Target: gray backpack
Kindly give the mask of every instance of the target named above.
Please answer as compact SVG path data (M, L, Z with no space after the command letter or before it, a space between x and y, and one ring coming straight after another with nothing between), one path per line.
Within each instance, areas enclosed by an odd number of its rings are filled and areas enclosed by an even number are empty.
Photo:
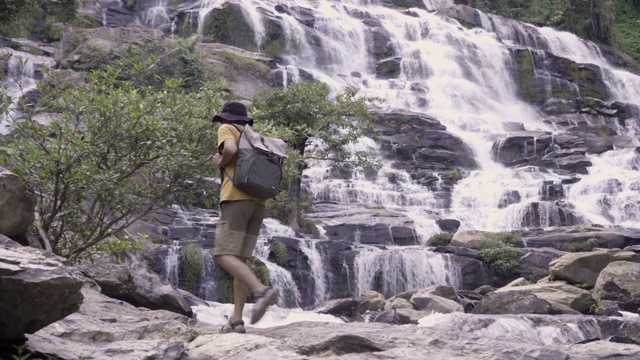
M286 145L284 141L280 139L266 137L254 131L247 125L243 127L236 124L231 124L241 133L238 142L238 151L236 155L235 170L232 178L227 175L226 171L222 167L223 175L226 175L237 188L253 196L263 199L275 198L279 191L282 178L282 168L284 161L287 157L286 152Z

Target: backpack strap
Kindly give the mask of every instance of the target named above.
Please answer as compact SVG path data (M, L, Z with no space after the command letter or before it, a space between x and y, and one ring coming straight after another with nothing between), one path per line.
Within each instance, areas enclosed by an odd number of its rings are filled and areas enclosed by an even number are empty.
M237 148L239 145L239 143L245 128L247 126L243 127L236 123L229 123L229 125L231 125L235 128L240 132L240 134L237 141L236 142ZM232 178L226 172L224 167L220 167L221 177L221 188L225 175L232 182ZM237 157L237 152L236 155Z

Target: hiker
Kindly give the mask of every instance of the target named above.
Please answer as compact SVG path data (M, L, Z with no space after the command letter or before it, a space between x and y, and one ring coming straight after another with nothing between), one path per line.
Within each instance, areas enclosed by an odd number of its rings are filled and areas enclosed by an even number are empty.
M254 274L246 263L247 259L252 256L266 209L266 200L251 195L241 190L232 183L239 138L241 133L233 124L237 124L243 127L253 125L253 119L247 116L246 106L239 102L229 101L224 104L222 111L214 116L213 122L221 122L218 131L218 152L212 158L213 164L220 169L223 174L220 195L220 215L216 230L216 238L214 247L215 262L232 275L234 279L234 309L227 325L222 327L221 332L230 332L245 333L244 323L242 319L243 310L249 290L254 294L256 301L253 307L250 323L253 324L260 320L269 306L275 304L278 294L277 290L262 284Z

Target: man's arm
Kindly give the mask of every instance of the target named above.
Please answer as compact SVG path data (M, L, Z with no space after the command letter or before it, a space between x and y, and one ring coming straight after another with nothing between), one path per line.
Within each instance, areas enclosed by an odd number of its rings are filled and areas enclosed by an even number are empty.
M224 166L230 162L236 154L238 149L236 142L232 139L226 139L221 146L222 150L221 149L221 154L217 153L212 157L212 161L215 166L219 168Z

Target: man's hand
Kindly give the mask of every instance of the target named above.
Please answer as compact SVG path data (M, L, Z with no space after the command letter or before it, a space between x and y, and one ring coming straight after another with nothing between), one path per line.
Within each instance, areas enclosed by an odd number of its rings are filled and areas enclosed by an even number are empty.
M214 165L215 166L219 168L223 165L221 164L222 156L222 155L218 153L217 153L212 156L211 160Z

